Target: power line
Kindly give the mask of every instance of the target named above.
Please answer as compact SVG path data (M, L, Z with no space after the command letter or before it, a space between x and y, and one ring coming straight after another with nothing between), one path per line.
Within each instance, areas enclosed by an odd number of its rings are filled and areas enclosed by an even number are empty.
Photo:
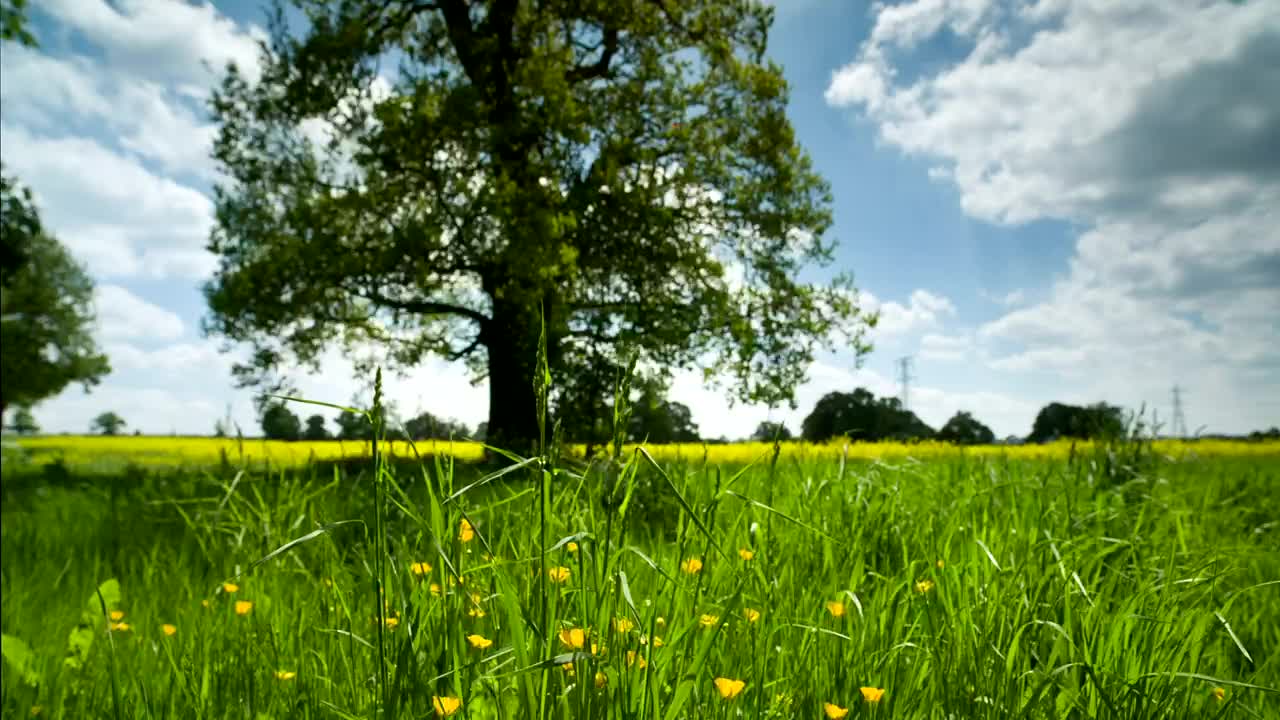
M1175 384L1172 389L1172 400L1173 404L1172 419L1172 432L1175 437L1180 438L1185 438L1187 434L1186 422L1183 408L1182 397L1183 389Z
M903 356L897 360L898 368L898 377L901 388L901 392L900 401L904 410L909 410L909 400L910 384L914 377L912 370L912 366L913 360L911 356Z

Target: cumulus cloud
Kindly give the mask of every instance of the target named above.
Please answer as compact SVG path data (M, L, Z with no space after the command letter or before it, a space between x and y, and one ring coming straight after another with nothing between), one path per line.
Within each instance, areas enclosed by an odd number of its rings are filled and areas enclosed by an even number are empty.
M917 289L910 294L906 304L893 301L881 301L872 294L865 291L861 293L860 306L871 312L879 312L879 320L873 334L873 339L890 339L938 327L945 317L955 315L956 309L950 299L923 289Z
M100 336L106 340L172 340L182 336L184 329L183 322L175 313L148 302L121 286L108 284L96 287L94 298Z
M1280 392L1280 366L1273 349L1280 334L1280 319L1262 309L1280 306L1280 37L1280 17L1268 3L1137 0L1043 0L1037 3L918 0L875 7L875 27L851 63L834 72L826 95L830 105L854 109L875 128L883 145L932 162L931 176L953 182L967 214L998 224L1060 219L1082 228L1068 270L1039 303L1024 306L1007 297L1008 313L978 330L995 370L1078 377L1083 391L1136 405L1143 398L1164 397L1172 382L1195 383L1214 399L1218 429L1244 430L1273 418L1278 409L1248 402L1247 382ZM931 61L924 73L910 63L944 32L968 44L968 52L947 65Z
M101 48L108 62L116 69L134 76L191 87L206 87L215 81L228 62L234 62L252 78L256 78L258 67L258 41L267 37L257 26L242 27L220 13L212 3L175 2L171 0L43 0L36 7L66 27L75 30L91 43Z
M0 124L5 141L1 147L6 167L32 188L45 223L68 248L88 265L94 275L102 278L147 277L204 278L212 272L215 261L204 249L213 220L213 204L205 194L150 171L137 162L86 137L53 138L33 135L26 128Z

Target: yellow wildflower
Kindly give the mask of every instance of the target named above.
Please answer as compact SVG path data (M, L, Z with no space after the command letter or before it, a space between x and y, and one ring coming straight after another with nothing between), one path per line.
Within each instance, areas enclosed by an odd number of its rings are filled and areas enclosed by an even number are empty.
M239 586L237 584L229 582L225 582L222 586L223 591L226 593L235 593L239 590Z
M234 608L236 614L242 616L247 615L253 610L253 602L249 601L236 601Z
M486 612L480 607L476 606L471 608L468 612L468 615L473 618L482 618L486 616Z
M431 583L429 586L429 590L432 595L437 596L441 595L441 586L437 583Z
M713 680L715 685L722 698L726 700L731 700L737 697L743 690L745 686L745 681L738 679L731 679L722 677L718 677Z
M562 629L558 634L560 642L568 648L574 650L580 650L585 646L586 636L584 630L579 628Z
M467 636L467 640L474 648L481 649L487 649L493 645L493 641L486 638L478 634L472 634Z
M602 672L599 671L595 673L594 679L594 683L596 688L604 688L607 683L607 676Z
M865 701L872 704L878 703L886 691L882 688L870 687L861 687L860 690L862 696Z
M1216 701L1220 701L1224 700L1226 692L1223 687L1214 687L1211 692L1212 696Z
M114 632L127 632L131 630L131 626L127 623L123 622L114 622L110 624L109 629Z
M698 558L688 558L681 563L681 570L687 574L697 574L703 569L703 562Z
M848 715L849 710L829 702L825 702L823 707L825 716L831 720L840 720Z
M108 615L110 621L115 622L119 622L124 618L125 614L122 610L111 610Z
M663 639L659 636L655 635L652 640L652 646L656 648L664 645ZM649 645L649 637L643 634L640 638L640 645Z
M390 630L395 630L398 626L400 621L397 616L392 615L385 618L385 626Z
M279 680L286 681L296 679L297 672L291 671L280 670L275 672L275 677Z
M166 636L172 636L176 634L177 630L176 626L171 624L163 624L162 627L163 634Z
M432 572L432 566L426 562L415 562L411 564L411 571L416 576L425 576Z
M560 665L561 670L565 672L569 677L573 677L576 675L576 671L572 662L571 662Z
M929 579L925 579L915 583L915 588L917 592L923 594L928 592L935 587L935 582Z
M579 551L579 547L578 543L571 541L566 545L567 549L569 553L575 554Z
M711 614L702 614L699 620L700 624L706 627L714 626L719 623L719 616Z
M571 572L568 567L560 566L558 567L548 568L548 576L553 582L560 583L564 583L570 579Z
M658 627L665 627L666 623L665 619L660 616L656 618L655 622Z
M458 698L450 696L433 696L432 701L435 712L438 717L448 717L453 715L462 707L462 701Z
M833 617L839 618L845 616L845 605L840 601L828 601L826 604L826 608Z
M643 669L647 666L647 662L644 657L633 650L629 650L626 654L626 663L628 667L638 665L638 669Z
M754 623L760 618L761 614L759 611L751 608L744 608L743 613L745 619L750 623Z
M627 618L615 618L614 625L616 631L621 634L625 634L634 628L634 623Z
M936 562L936 567L940 570L944 569L945 565L944 560L939 558Z
M461 542L466 543L474 539L474 528L467 519L463 518L460 524L459 538Z
M749 561L753 559L755 552L745 547L739 549L738 553L741 559L745 561Z
M201 606L206 609L210 607L210 601L207 599L202 599L201 602Z

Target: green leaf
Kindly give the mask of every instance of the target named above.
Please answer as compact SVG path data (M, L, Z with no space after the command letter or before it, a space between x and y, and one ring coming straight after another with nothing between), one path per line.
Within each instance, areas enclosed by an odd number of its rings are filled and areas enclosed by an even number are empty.
M36 658L27 643L21 639L4 633L0 638L0 653L13 672L17 674L28 686L38 686L41 678L36 667Z

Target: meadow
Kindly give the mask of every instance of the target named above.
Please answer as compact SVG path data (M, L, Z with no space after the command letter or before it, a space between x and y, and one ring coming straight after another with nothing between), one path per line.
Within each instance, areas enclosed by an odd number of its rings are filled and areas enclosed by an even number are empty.
M0 704L4 717L107 718L844 718L1280 718L1280 444L1176 443L956 448L932 445L750 445L625 448L617 459L586 464L572 456L535 458L499 471L469 461L480 447L459 443L419 459L414 448L262 443L190 439L49 437L25 441L22 456L5 455L0 542L5 669Z

